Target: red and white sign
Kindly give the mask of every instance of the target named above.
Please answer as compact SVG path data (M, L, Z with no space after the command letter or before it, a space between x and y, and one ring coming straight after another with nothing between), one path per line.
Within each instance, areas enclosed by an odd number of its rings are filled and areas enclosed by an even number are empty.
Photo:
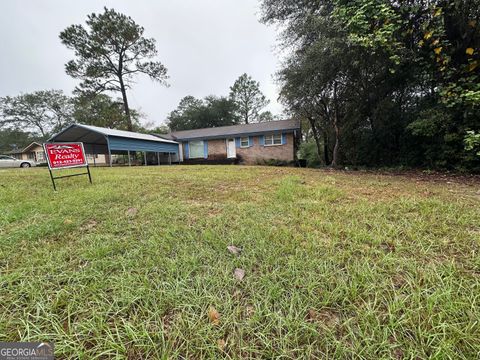
M66 168L81 167L88 166L83 145L83 143L44 143L44 148L48 162L49 168L52 169Z

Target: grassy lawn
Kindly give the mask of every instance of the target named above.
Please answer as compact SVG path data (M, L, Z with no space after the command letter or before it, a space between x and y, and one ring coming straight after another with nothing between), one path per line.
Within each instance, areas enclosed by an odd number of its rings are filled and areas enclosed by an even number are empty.
M480 185L426 181L408 177L268 167L204 166L175 166L167 167L92 169L94 184L90 186L84 176L59 181L57 194L52 189L47 169L0 170L0 341L53 340L59 359L126 358L130 359L169 358L308 358L457 358L472 359L480 357ZM231 254L226 248L231 244L243 249L239 255ZM234 277L236 267L246 271L242 282Z

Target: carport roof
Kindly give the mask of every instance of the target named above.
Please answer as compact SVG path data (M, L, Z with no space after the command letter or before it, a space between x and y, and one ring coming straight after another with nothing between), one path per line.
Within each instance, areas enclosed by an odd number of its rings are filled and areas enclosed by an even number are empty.
M81 124L73 124L65 129L49 138L48 141L73 141L94 142L99 136L91 136L92 132L98 135L110 136L133 139L177 144L177 142L170 140L157 137L157 136L121 130L113 129Z

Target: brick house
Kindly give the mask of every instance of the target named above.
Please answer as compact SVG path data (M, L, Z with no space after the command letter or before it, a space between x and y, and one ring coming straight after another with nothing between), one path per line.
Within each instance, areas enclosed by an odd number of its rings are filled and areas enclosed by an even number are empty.
M297 160L296 155L301 136L300 122L296 120L277 121L200 129L180 131L173 132L167 135L158 135L164 138L177 141L180 145L180 161L186 163L229 162L237 162L247 164L259 164L269 161L276 161L288 163L293 163Z

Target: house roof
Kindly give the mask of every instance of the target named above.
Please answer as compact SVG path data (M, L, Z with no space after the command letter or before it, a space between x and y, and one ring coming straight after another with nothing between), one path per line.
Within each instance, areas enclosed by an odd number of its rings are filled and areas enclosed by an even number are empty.
M19 154L26 153L29 149L35 145L40 147L43 146L39 143L37 142L33 142L29 144L29 145L22 149L13 150L5 153L8 154Z
M89 131L98 134L106 136L110 136L126 138L132 139L152 141L159 142L175 143L177 142L167 139L161 138L153 135L140 133L121 130L113 129L82 124L73 124L48 139L48 141L62 141L62 134L69 133L77 131L79 136L79 142L81 138L86 136L85 133Z
M28 152L26 151L30 150L31 147L36 146L41 146L39 147L43 146L39 143L37 142L33 142L30 144L21 151L24 152Z
M247 135L253 135L267 132L300 130L300 121L292 119L290 120L285 120L248 124L207 128L172 132L165 135L156 135L166 139L183 140L205 138L220 138L228 136Z

